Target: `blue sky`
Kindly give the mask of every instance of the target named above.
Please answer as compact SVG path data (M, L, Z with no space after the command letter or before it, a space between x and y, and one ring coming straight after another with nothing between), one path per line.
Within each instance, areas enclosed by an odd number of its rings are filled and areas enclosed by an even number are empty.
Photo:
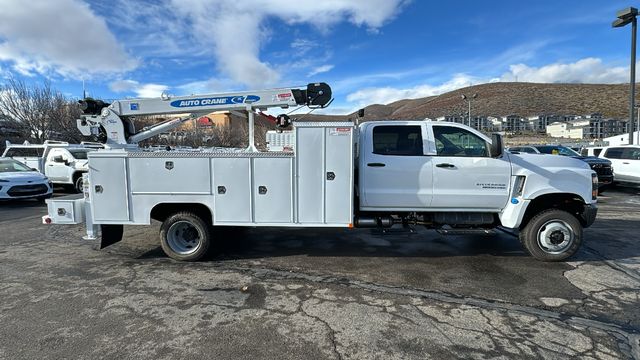
M69 96L81 96L83 79L90 95L104 99L159 96L162 91L177 95L304 85L309 82L324 81L333 87L336 100L328 113L347 113L364 105L434 95L473 84L495 81L618 83L628 82L630 28L612 29L610 24L619 9L640 4L624 1L579 0L569 1L458 1L358 0L170 0L162 1L140 0L87 1L79 0L0 0L0 82L12 75L32 83L49 79L55 87Z

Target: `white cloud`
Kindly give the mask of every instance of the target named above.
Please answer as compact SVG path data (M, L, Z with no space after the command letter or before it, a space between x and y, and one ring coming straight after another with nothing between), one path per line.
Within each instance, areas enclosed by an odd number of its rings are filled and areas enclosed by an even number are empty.
M109 86L112 91L120 93L123 92L134 92L138 98L149 98L160 97L163 92L167 91L169 87L165 85L152 83L142 84L136 81L127 79L125 80L120 80L112 82Z
M551 83L619 83L628 82L629 76L629 67L609 66L603 63L601 59L597 58L585 58L572 63L559 63L551 64L540 67L531 67L524 64L517 64L509 66L510 70L501 77L502 81L515 81L528 82Z
M219 68L225 76L251 87L265 87L275 85L282 76L272 65L260 59L260 48L268 40L269 30L267 21L279 20L289 24L308 23L325 32L332 25L344 21L371 29L377 29L393 18L407 1L403 0L334 0L330 1L300 0L293 2L289 0L259 0L247 1L225 0L171 0L175 13L188 18L193 27L194 38L199 39L204 46L211 46ZM308 51L310 44L294 41L293 45L300 46L299 51Z
M308 75L308 77L312 77L319 74L324 73L331 71L334 67L334 65L328 64L324 64L326 65L322 65L312 70Z
M450 80L439 85L423 84L409 88L377 87L366 88L347 95L347 101L355 103L359 106L364 106L374 104L386 104L403 99L413 99L437 95L473 84L478 82L478 79L464 74L457 74Z
M94 74L123 72L135 68L137 64L136 60L131 59L107 27L103 19L95 15L87 5L77 0L32 0L27 2L20 0L3 0L0 15L0 61L6 61L11 63L14 71L29 76L39 73L56 73L66 77L89 77Z

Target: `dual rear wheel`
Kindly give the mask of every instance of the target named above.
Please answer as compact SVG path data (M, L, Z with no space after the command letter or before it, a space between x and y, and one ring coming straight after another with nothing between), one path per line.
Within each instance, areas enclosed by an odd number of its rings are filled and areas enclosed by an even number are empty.
M196 261L202 258L208 252L211 241L211 225L196 214L189 212L179 212L169 216L162 224L160 231L160 241L163 251L170 257L176 260L185 261Z

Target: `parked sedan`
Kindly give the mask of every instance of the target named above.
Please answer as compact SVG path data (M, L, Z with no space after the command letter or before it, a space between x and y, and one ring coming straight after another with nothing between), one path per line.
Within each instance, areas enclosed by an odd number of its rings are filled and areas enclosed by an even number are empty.
M622 185L632 185L636 186L640 185L640 145L626 145L624 146L616 146L604 147L599 156L601 158L610 160L615 165L614 178L614 183Z
M27 199L34 198L41 201L51 196L53 191L53 186L46 176L36 170L32 169L21 163L10 158L0 158L0 200L17 199Z
M507 150L510 152L526 153L543 154L549 154L567 156L581 160L589 164L590 168L597 173L599 182L599 188L601 192L607 185L611 185L614 180L612 162L606 159L593 156L583 156L579 153L567 147L556 145L530 145L528 146L521 146L511 147Z

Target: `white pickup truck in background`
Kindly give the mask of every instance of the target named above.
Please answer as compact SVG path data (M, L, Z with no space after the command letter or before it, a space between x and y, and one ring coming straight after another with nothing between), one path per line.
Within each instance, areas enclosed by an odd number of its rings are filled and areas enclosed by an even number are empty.
M84 197L50 199L44 223L71 224L86 222L88 238L102 231L99 249L119 241L123 235L123 225L150 225L152 220L160 221L160 245L167 255L177 260L194 261L204 256L213 241L211 226L387 228L396 225L409 227L419 225L447 234L487 233L500 227L516 230L525 249L538 260L559 261L573 255L583 241L583 229L595 221L598 178L585 162L570 158L548 155L511 154L505 151L499 134L490 138L475 129L456 123L423 121L374 121L357 125L350 122L294 122L291 130L275 134L278 145L287 151L256 151L252 128L254 109L303 105L323 107L329 104L331 91L327 84L309 84L307 89L277 89L257 92L155 99L127 99L108 104L96 101L83 104L85 112L77 127L85 134L103 134L109 148L89 153L89 169ZM227 152L210 149L198 151L142 151L135 143L179 124L178 120L136 133L131 115L212 111L212 109L245 110L249 119L249 146L245 152ZM286 115L280 115L277 122L283 129L291 125Z
M27 142L19 144L6 143L6 148L2 156L11 158L39 171L48 177L52 183L73 186L76 192L82 192L82 174L88 172L88 162L87 153L103 147L102 144L92 143L70 144L66 142L56 141L46 141L42 144L31 144Z

